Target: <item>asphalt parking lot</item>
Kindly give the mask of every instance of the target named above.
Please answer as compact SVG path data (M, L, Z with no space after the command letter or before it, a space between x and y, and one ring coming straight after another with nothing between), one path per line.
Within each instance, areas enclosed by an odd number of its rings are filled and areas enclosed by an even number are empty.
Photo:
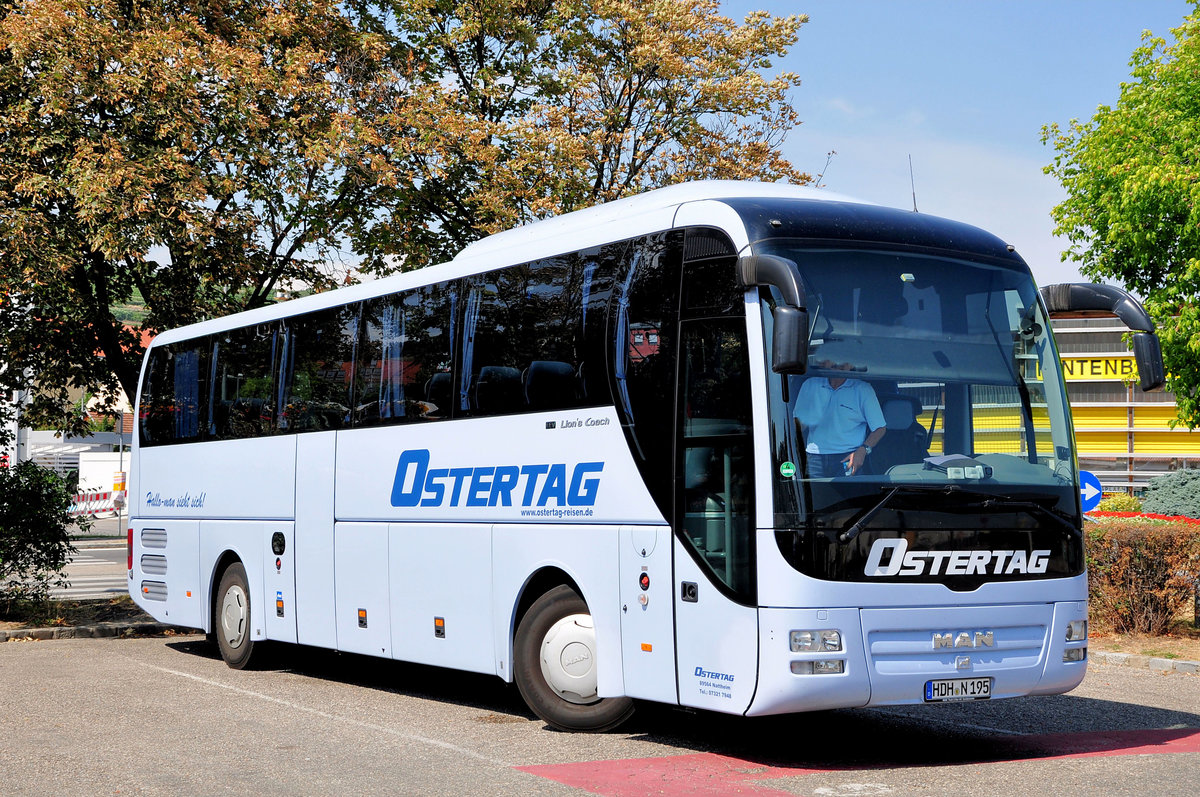
M284 648L273 669L247 672L228 669L199 635L129 639L86 639L0 643L0 724L8 735L0 751L6 794L607 794L912 794L947 795L1013 793L1193 794L1200 757L1200 677L1094 664L1084 684L1071 695L981 703L828 712L751 720L646 706L619 732L591 736L553 732L527 712L514 690L495 678L302 648Z

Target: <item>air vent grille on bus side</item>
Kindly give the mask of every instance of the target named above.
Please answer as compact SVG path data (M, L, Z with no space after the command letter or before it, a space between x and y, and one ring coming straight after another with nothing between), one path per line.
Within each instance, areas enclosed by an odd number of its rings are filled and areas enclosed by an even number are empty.
M167 587L166 583L157 581L142 581L141 588L143 597L148 600L163 601L167 601Z
M165 556L158 555L144 554L141 558L141 569L143 573L153 575L166 575L167 571L167 560Z
M154 548L159 549L166 548L167 544L167 532L163 529L151 529L147 528L142 530L141 535L142 546L146 548Z
M685 260L690 261L720 257L730 257L735 256L736 252L728 238L724 233L715 230L697 229L688 229L685 241Z

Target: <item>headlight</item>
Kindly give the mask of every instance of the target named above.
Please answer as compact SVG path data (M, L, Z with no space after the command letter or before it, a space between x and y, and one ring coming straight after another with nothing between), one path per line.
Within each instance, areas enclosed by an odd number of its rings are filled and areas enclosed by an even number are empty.
M1070 642L1086 640L1088 633L1087 629L1088 625L1087 620L1075 620L1068 623L1066 634L1066 641Z
M834 652L842 650L842 643L840 631L831 629L823 629L819 630L794 630L790 632L790 648L792 652Z

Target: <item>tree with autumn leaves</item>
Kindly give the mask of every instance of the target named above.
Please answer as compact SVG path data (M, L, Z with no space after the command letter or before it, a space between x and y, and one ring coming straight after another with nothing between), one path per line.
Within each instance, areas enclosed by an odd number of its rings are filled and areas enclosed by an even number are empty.
M1200 424L1200 123L1200 3L1195 3L1191 13L1173 33L1173 42L1148 35L1133 55L1131 80L1123 84L1115 107L1100 106L1091 120L1044 128L1043 139L1054 146L1057 155L1046 171L1059 179L1068 195L1053 211L1057 233L1066 236L1070 246L1064 256L1080 263L1082 273L1091 278L1115 280L1139 295L1156 323L1167 369L1167 388L1175 394L1179 421L1192 429Z
M79 426L67 402L67 388L134 394L142 351L137 337L111 311L138 291L146 303L148 332L268 303L280 287L299 283L321 290L343 281L352 269L378 273L443 261L474 239L505 228L682 180L710 177L808 181L778 154L781 139L797 122L788 94L799 82L793 74L764 75L794 42L804 18L753 14L740 24L720 16L716 0L497 0L487 3L428 0L382 2L121 0L27 0L7 5L0 22L0 341L4 353L3 388L32 375L40 387L30 415L65 429Z

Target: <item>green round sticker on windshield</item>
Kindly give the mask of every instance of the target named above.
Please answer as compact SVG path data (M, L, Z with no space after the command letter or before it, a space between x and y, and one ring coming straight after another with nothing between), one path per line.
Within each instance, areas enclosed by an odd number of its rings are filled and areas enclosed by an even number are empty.
M796 471L796 466L791 461L786 461L780 464L779 470L781 475L786 478L790 478L794 476Z

